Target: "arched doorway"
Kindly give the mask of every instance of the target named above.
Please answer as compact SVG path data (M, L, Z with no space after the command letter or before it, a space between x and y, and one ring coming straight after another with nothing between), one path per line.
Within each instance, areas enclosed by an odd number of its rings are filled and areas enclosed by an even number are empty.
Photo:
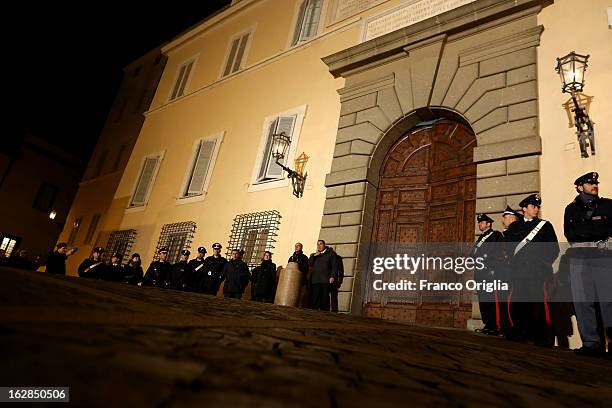
M438 120L427 124L423 124L403 135L389 150L380 169L379 180L371 242L374 246L389 243L397 244L471 242L474 238L474 225L476 190L476 166L473 162L473 149L477 142L472 130L464 124L449 120ZM365 314L370 316L436 326L464 327L471 316L471 297L465 291L446 301L442 302L428 298L426 293L415 291L414 296L401 298L394 297L393 293L374 291L371 284L366 284L365 303Z

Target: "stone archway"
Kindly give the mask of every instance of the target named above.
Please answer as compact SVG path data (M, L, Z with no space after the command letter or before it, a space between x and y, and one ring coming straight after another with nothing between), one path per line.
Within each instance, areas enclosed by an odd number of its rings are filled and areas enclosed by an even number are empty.
M498 219L506 205L516 206L520 197L539 190L539 156L541 152L541 140L538 132L536 51L543 27L537 25L537 13L550 1L544 0L492 0L485 2L475 2L324 58L333 76L345 78L345 87L340 90L341 109L331 170L326 179L327 192L320 235L344 257L346 277L339 295L340 310L360 313L362 306L362 269L368 257L368 244L372 231L380 167L390 147L407 131L420 122L442 117L468 124L476 135L477 146L474 150L474 161L477 165L476 211L489 213Z

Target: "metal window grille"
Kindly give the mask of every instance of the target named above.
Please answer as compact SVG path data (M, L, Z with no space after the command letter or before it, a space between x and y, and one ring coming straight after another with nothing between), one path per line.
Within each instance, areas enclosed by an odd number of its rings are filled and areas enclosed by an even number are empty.
M102 257L105 262L109 262L113 252L118 252L123 255L122 263L128 262L137 233L135 229L130 229L128 230L124 230L112 231L109 236L105 251Z
M159 259L158 253L161 247L166 247L168 250L168 261L172 263L177 262L180 256L180 251L184 249L189 249L193 240L196 228L196 223L192 221L183 222L170 224L165 224L162 228L156 249L154 259L157 260Z
M259 265L263 256L264 251L273 249L279 229L281 215L277 210L237 215L234 220L227 249L227 256L229 257L233 249L245 250L243 260L251 267Z

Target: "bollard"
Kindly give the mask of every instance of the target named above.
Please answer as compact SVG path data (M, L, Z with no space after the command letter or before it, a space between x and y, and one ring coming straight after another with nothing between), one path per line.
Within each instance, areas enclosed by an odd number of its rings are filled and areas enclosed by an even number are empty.
M298 307L299 295L301 285L302 275L298 268L298 264L295 262L289 262L286 267L281 270L280 274L274 304L279 305Z

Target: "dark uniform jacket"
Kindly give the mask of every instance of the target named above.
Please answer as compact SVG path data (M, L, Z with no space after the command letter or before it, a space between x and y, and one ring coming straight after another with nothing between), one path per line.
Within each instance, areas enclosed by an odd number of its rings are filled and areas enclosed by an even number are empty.
M66 271L65 263L67 259L67 255L59 253L55 251L49 254L47 259L46 268L46 273L56 274L60 274L65 275Z
M169 287L169 282L171 269L171 265L167 262L163 262L158 260L151 263L144 277L143 282L143 286L154 286L166 288Z
M495 270L501 262L503 252L501 246L504 238L501 232L491 229L489 229L479 236L474 245L474 249L473 253L475 257L481 257L486 268L484 269L475 269L475 280L491 279Z
M612 237L612 200L604 198L597 198L590 202L584 202L579 195L566 207L564 217L564 234L568 241L572 243L581 242L594 242L606 239Z
M109 281L120 282L125 282L126 269L124 265L120 263L116 264L108 264L106 267L105 277L104 279Z
M189 284L192 272L192 271L187 261L179 261L172 266L170 278L170 286L172 289L186 291L189 289Z
M229 260L224 266L222 272L222 281L224 281L224 288L223 292L226 294L237 293L243 293L250 279L250 273L247 264L241 260Z
M228 262L226 258L221 256L217 257L211 255L205 259L203 268L204 274L200 283L200 291L207 294L216 295L223 280L223 271L225 266Z
M106 266L104 262L100 260L97 261L91 258L87 258L81 263L78 268L78 273L79 277L85 278L102 279L104 278Z
M127 283L135 285L143 281L143 268L139 265L135 266L128 263L125 267L124 273L124 277L123 281Z
M309 270L309 260L307 256L301 251L300 252L296 252L291 256L289 257L288 262L295 262L298 264L298 268L302 275L302 279L301 284L303 285L307 283L307 279Z
M324 251L318 256L312 254L309 259L309 264L312 268L310 280L312 284L325 283L329 283L329 279L333 276L336 280L338 279L337 266L337 259L332 250L327 246Z
M273 302L275 295L277 282L276 281L276 265L270 260L264 260L262 264L254 269L251 276L252 290L253 297L258 299L262 298L267 302Z
M190 279L188 283L188 290L195 292L201 292L203 291L201 287L203 280L205 276L205 258L200 258L202 259L196 257L188 262L188 265L191 271Z
M510 257L511 275L511 279L516 280L534 280L543 282L552 279L553 270L552 265L560 252L557 237L553 227L551 223L547 221L534 237L515 254L514 251L516 247L542 220L536 218L529 221L524 219L520 219L510 225L505 234L507 241L512 245L507 245L508 253Z

